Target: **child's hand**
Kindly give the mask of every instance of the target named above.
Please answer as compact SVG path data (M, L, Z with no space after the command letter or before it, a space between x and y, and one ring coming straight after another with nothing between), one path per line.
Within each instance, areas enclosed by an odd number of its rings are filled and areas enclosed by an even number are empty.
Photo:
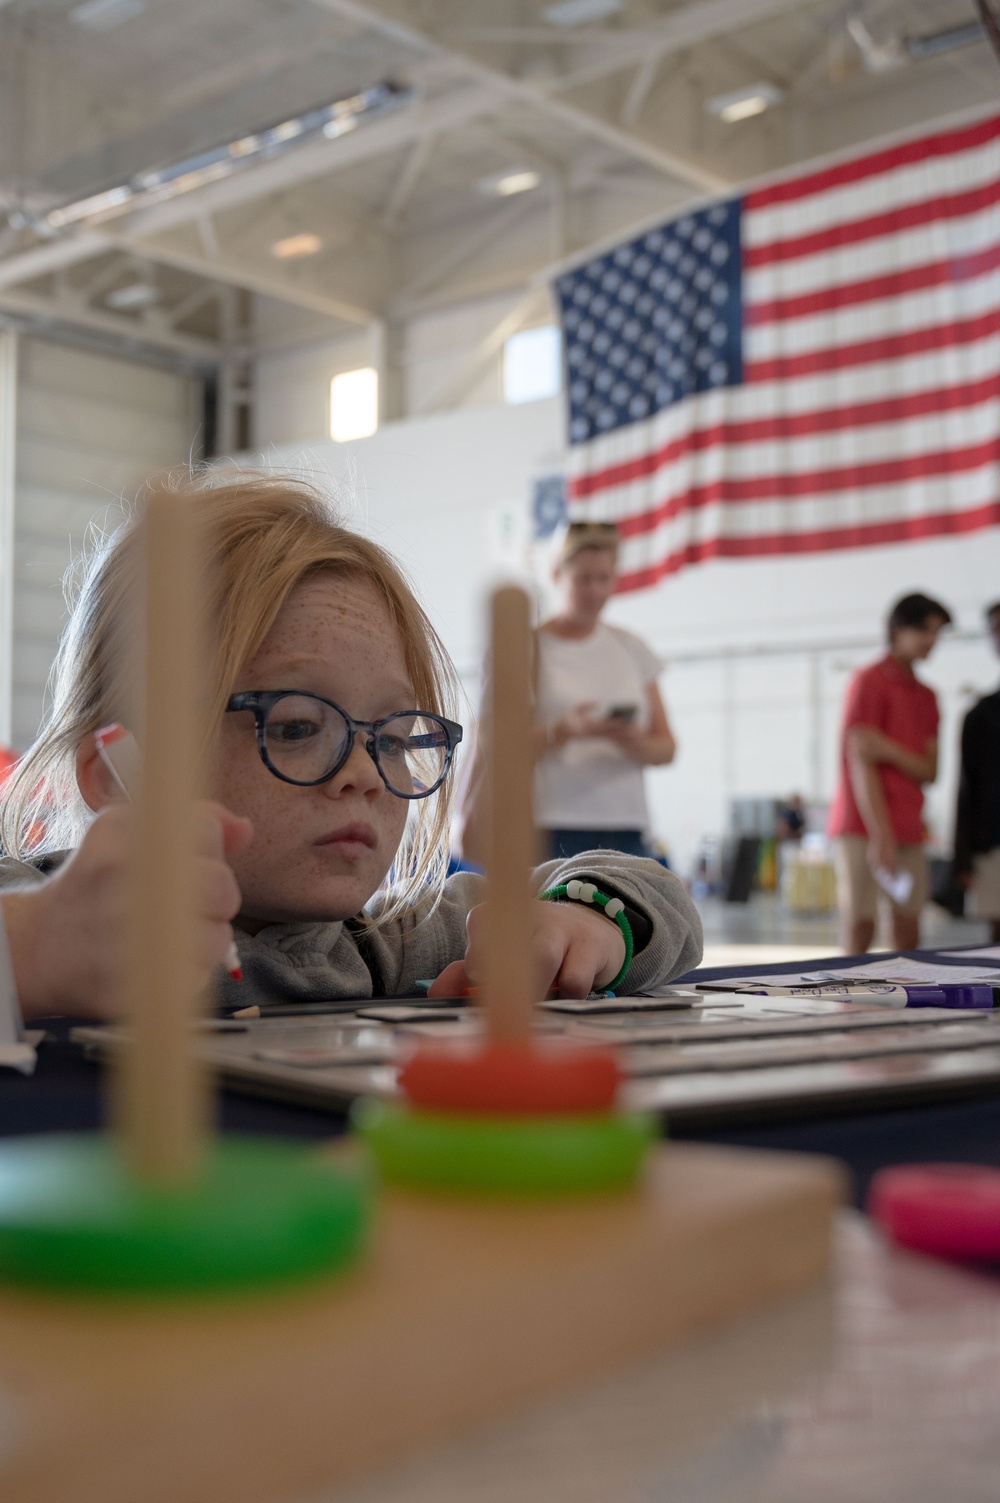
M532 926L524 941L533 948L536 960L536 994L540 999L553 991L561 997L585 997L593 990L600 989L619 973L625 958L625 941L617 925L600 913L579 904L535 901L531 906ZM459 996L483 980L486 906L482 904L470 911L467 922L469 942L464 959L448 965L437 978L427 993L432 997Z
M115 1017L123 1009L123 977L129 877L129 830L133 812L127 805L108 806L94 821L78 849L48 881L34 889L3 895L2 909L19 1000L24 1018L63 1014L98 1017ZM239 910L242 897L226 857L248 845L253 827L218 804L200 803L196 810L197 879L199 896L197 957L206 981L213 968L223 961L232 938L231 921Z

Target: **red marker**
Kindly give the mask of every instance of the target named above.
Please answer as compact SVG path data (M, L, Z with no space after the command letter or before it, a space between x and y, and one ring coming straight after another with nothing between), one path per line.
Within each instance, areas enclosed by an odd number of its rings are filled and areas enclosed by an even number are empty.
M122 725L116 723L101 728L95 732L95 742L98 755L126 799L131 801L133 789L137 786L140 763L139 748L132 734ZM235 940L229 946L224 963L231 978L238 981L243 980L243 973Z

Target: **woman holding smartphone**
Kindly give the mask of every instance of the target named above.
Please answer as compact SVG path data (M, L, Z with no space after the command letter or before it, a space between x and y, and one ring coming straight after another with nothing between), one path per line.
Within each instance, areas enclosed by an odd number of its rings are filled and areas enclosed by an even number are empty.
M645 833L649 824L643 773L645 766L671 763L677 748L658 687L659 660L638 636L599 619L617 583L619 536L613 523L571 523L567 530L553 575L560 592L559 610L536 631L536 756L534 813L541 840L539 859L574 856L588 850L615 850L631 855L647 855ZM466 763L451 839L463 862L484 865L485 770L480 741Z
M649 824L643 771L646 766L669 764L677 749L657 682L661 664L646 644L634 634L601 621L601 615L616 586L619 538L613 523L571 523L553 574L561 595L558 612L539 628L536 702L538 753L535 780L535 818L547 844L546 856L567 856L593 849L613 849L635 855L646 855L645 834Z

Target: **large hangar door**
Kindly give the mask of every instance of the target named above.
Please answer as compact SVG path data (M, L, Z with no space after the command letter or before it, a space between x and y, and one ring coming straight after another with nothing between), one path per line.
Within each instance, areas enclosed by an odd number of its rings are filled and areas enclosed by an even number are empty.
M21 751L33 740L44 709L46 684L66 614L62 583L68 566L86 544L89 529L120 518L120 497L129 496L151 471L188 462L197 433L200 385L196 377L27 337L19 340L16 436L12 742Z

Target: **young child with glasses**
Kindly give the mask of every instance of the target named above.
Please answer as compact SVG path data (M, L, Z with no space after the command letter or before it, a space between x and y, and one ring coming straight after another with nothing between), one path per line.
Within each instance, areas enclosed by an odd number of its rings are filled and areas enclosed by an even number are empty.
M198 806L201 963L227 1005L412 994L419 978L436 978L434 994L452 996L477 979L481 971L483 878L464 872L446 879L451 764L463 733L453 717L454 673L442 645L396 564L378 545L340 525L323 496L300 480L240 473L182 482L199 497L214 584L215 645L207 783L215 802ZM106 541L90 562L56 661L52 707L42 731L12 777L0 814L0 898L13 978L23 1016L114 1014L120 1007L119 941L127 905L128 807L117 779L100 755L95 733L110 723L128 724L128 682L121 654L137 554L137 531L130 520ZM618 988L650 989L697 964L701 955L700 920L679 881L655 863L606 851L544 864L531 877L537 895L580 878L623 903L636 953ZM585 903L539 901L532 912L540 994L584 995L619 975L626 944L619 924ZM221 968L235 933L244 980L235 982Z

